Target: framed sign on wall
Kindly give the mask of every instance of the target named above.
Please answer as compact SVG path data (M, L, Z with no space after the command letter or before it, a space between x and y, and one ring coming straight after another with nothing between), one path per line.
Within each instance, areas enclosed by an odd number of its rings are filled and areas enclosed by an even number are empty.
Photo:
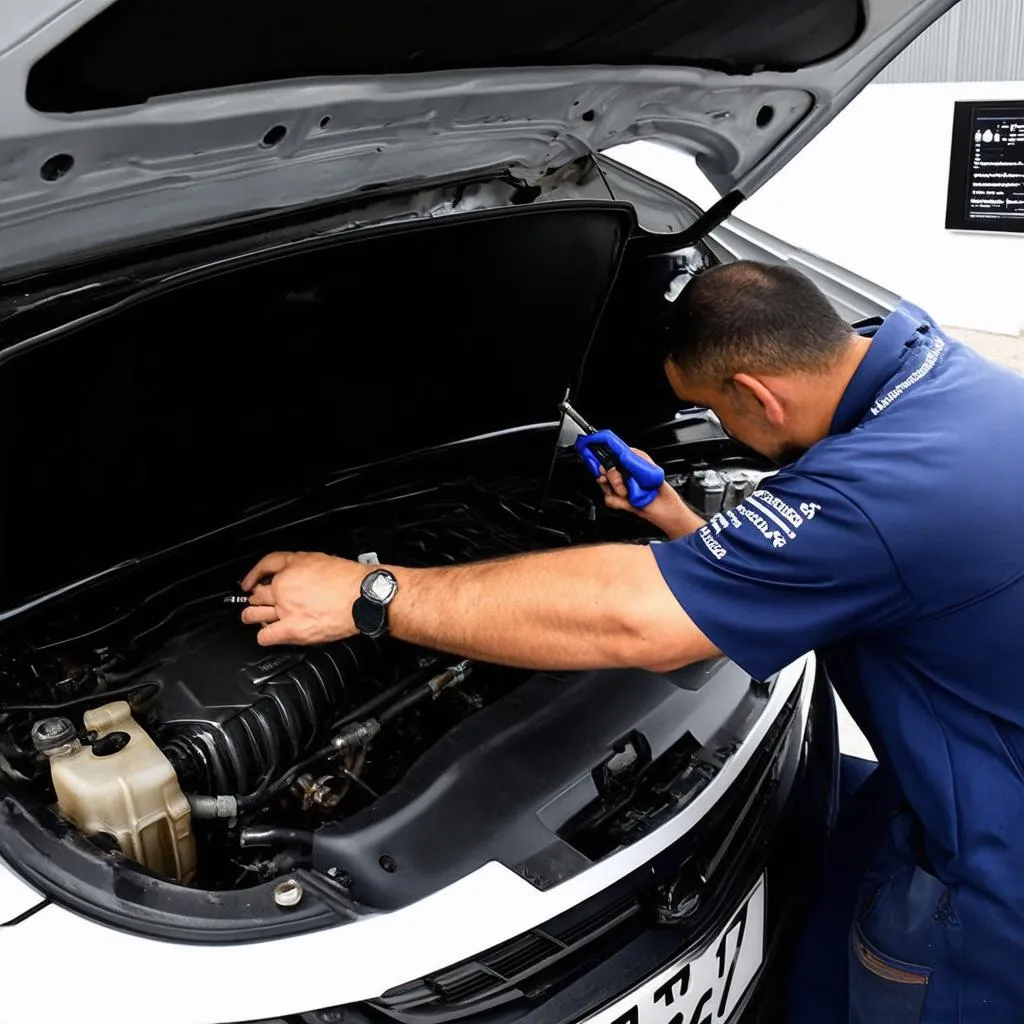
M956 102L954 106L945 227L949 229L1024 233L1024 99L1018 101Z

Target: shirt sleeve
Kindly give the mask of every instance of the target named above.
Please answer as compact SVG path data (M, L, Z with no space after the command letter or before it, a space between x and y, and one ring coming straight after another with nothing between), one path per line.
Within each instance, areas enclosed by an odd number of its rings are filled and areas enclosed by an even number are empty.
M739 506L716 515L695 533L672 542L652 544L652 550L665 581L693 622L722 652L756 678L764 679L806 652L895 625L912 605L887 546L861 507L820 478L785 470L770 478Z

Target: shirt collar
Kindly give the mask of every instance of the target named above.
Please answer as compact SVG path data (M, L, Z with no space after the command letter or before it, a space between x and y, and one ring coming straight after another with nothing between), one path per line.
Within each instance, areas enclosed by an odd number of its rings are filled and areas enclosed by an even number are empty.
M884 320L865 323L859 332L873 338L863 359L846 387L830 425L829 435L844 433L850 430L860 422L882 387L897 371L907 347L919 333L930 330L934 325L930 318L915 306L902 301Z

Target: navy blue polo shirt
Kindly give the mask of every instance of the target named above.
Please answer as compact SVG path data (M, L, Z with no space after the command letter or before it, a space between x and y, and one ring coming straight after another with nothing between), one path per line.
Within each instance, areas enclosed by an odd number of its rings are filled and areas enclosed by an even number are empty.
M740 507L715 516L706 526L684 539L652 546L661 573L688 615L716 646L754 676L763 679L812 648L824 656L841 696L880 756L891 768L924 829L929 870L987 904L985 924L1018 944L1024 936L1024 377L984 359L946 334L921 310L904 302L876 328L867 354L847 387L826 438L769 479Z

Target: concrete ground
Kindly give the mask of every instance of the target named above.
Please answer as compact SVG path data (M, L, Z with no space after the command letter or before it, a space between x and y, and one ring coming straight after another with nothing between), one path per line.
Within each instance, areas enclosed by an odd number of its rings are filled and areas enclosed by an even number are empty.
M993 334L961 328L945 328L951 336L969 344L986 357L1024 373L1024 336L1010 336ZM844 707L839 703L838 713L841 748L843 752L860 757L874 760L874 755L869 744Z

